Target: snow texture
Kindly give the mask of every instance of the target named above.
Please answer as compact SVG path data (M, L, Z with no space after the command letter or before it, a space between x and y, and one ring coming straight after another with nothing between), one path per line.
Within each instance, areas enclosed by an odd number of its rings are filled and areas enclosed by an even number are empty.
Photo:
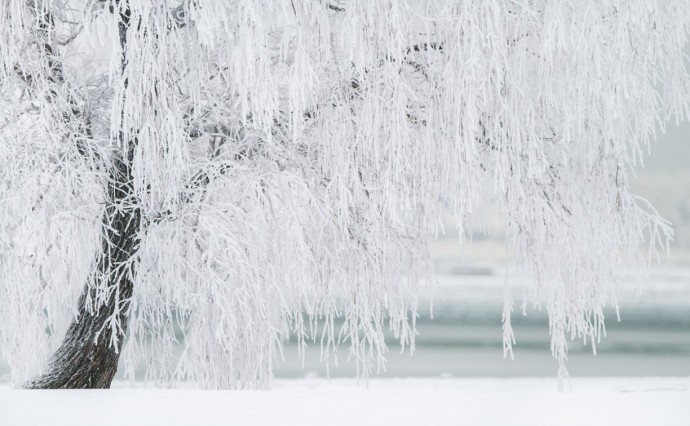
M431 425L439 426L476 425L525 425L682 426L690 419L690 406L687 402L690 383L689 378L574 379L571 390L558 394L553 379L432 379L370 380L368 388L357 387L354 380L277 380L272 392L252 391L208 391L193 389L181 389L173 391L119 387L109 391L32 391L0 389L0 410L3 426L36 425L73 426L92 425L95 418L102 426L150 426L225 425L306 426L317 425L406 426Z
M579 338L594 345L604 334L604 306L617 304L614 271L633 265L642 267L668 244L672 229L650 205L629 191L631 167L640 163L656 132L672 120L687 119L690 101L685 46L690 26L690 4L687 0L583 1L261 1L160 1L12 0L0 2L0 351L12 368L12 382L19 384L41 371L75 315L75 302L86 284L96 291L91 309L99 309L113 291L93 268L108 251L99 244L109 168L117 157L132 169L134 193L113 207L142 212L137 253L105 274L126 274L134 283L134 295L117 306L128 311L130 340L122 353L130 371L144 363L151 381L164 385L187 378L213 388L265 388L288 333L321 346L324 361L333 364L341 347L363 377L385 366L384 330L389 327L402 346L414 350L418 297L434 284L427 237L442 232L442 211L453 211L460 240L466 237L479 204L496 199L508 225L509 243L530 281L523 308L543 306L550 316L551 349L565 379L568 341ZM512 353L512 291L505 288L504 337L506 354ZM108 325L116 338L123 328L116 311ZM183 353L174 352L177 330L185 334Z

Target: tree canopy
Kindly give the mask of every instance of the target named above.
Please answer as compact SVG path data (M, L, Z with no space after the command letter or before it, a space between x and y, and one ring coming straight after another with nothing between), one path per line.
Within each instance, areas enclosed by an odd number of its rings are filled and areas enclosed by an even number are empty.
M210 387L265 387L285 336L292 332L303 345L314 338L327 363L343 345L363 376L383 364L385 352L384 331L388 326L403 346L413 348L419 295L434 282L427 241L442 231L442 213L452 211L460 238L465 238L484 196L497 200L508 224L509 242L532 281L525 300L544 307L549 313L552 350L564 374L569 339L597 342L603 334L605 305L616 306L616 270L646 263L670 241L671 228L646 201L629 192L631 167L641 164L650 144L670 120L686 120L690 106L690 82L684 49L690 29L690 4L687 0L481 1L206 0L6 0L0 3L0 351L11 364L13 381L19 384L41 372L70 326L114 303L96 337L109 336L109 347L117 352L126 329L129 339L122 353L129 367L145 362L148 379L163 383L186 378ZM511 295L504 309L504 348L512 352ZM131 282L132 294L122 294L113 277ZM175 353L176 329L185 333L183 353ZM127 251L112 241L130 231Z

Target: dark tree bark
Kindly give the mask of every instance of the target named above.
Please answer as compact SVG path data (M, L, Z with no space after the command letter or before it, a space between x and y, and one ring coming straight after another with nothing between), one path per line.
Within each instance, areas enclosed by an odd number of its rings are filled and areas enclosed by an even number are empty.
M110 169L107 192L106 207L102 221L101 250L90 278L78 300L78 314L68 329L62 343L50 360L47 371L27 383L25 387L31 389L89 388L109 388L117 369L123 341L126 334L136 261L135 257L139 244L141 222L141 211L134 191L132 173L132 159L137 142L136 138L126 141L120 132L120 143L127 148L127 157L116 157ZM122 2L124 6L118 10L120 18L118 33L122 51L122 70L126 65L127 32L131 15L127 1L116 0L111 5L111 13ZM54 59L52 48L47 43L43 46L47 57L51 60L49 80L56 85L65 84L61 64ZM53 26L52 16L48 12L37 10L42 31L46 31ZM105 301L97 299L106 289Z
M126 332L130 299L133 291L133 266L123 267L126 263L134 266L134 257L139 244L139 232L141 224L141 213L134 198L131 172L130 159L119 159L110 175L106 210L104 214L101 238L102 254L97 261L92 280L104 279L108 292L107 301L91 313L90 305L96 298L95 286L86 284L78 303L79 314L67 331L63 343L53 356L46 372L29 382L25 387L32 389L83 388L109 388L117 369L121 347ZM113 330L109 321L114 315L120 328ZM113 336L118 343L113 344Z

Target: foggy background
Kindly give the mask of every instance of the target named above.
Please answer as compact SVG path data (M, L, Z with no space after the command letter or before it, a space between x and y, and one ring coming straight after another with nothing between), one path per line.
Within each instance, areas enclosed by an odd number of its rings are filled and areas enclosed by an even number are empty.
M526 306L526 316L522 312L522 286L526 280L514 273L504 238L503 216L488 212L482 225L487 233L475 232L472 241L459 245L457 236L452 227L431 244L439 283L434 300L433 319L429 317L429 300L422 301L422 312L417 324L419 333L413 357L407 350L401 355L399 344L390 336L385 377L423 376L446 377L555 377L558 367L550 352L550 338L546 312ZM620 323L613 308L606 311L607 337L597 344L597 355L593 356L592 345L577 341L570 343L568 369L571 376L690 376L690 124L682 123L678 126L672 125L652 143L651 153L630 181L633 192L651 202L662 216L673 224L674 238L669 255L653 266L648 276L639 279L633 271L620 271ZM347 362L347 347L343 346L338 368L327 368L319 362L319 345L317 341L308 351L304 369L298 359L296 346L288 344L282 367L275 372L278 377L326 376L337 377L355 375L355 368ZM514 359L503 357L501 319L506 282L514 299L512 323L515 336Z

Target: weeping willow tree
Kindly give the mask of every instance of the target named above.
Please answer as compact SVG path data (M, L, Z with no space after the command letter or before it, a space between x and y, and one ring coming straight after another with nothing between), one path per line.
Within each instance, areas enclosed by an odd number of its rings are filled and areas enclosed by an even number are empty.
M343 347L364 376L385 362L384 331L389 328L403 347L413 348L419 295L433 283L427 240L442 229L442 212L454 212L459 234L464 238L489 186L507 220L510 245L532 280L528 298L548 310L552 352L564 377L570 339L596 343L603 335L605 305L616 305L615 270L644 264L668 243L672 231L650 205L630 192L628 181L633 166L640 164L656 133L670 121L688 118L690 83L683 49L690 30L690 4L687 0L577 1L526 0L438 1L239 0L5 0L0 3L0 348L12 368L12 382L34 388L109 387L121 355L128 370L143 362L149 380L164 384L189 379L208 387L244 388L268 385L285 336L296 335L301 348L314 339L327 363ZM511 297L505 297L504 351L512 352ZM184 351L176 353L176 328L184 332Z

